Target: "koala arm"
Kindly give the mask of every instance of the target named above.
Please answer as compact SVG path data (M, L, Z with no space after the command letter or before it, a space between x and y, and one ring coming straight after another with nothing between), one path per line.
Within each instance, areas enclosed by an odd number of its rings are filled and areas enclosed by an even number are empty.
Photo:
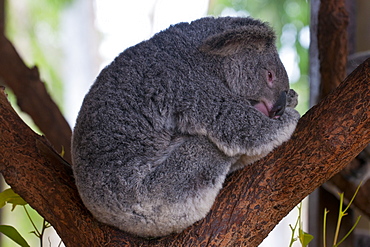
M253 107L248 100L232 97L228 98L218 99L211 95L202 95L203 101L197 101L186 110L181 113L178 122L180 130L190 134L205 135L222 151L229 156L244 155L261 157L265 155L273 149L289 139L294 130L300 116L298 112L290 107L287 108L282 116L276 119L269 118ZM291 102L289 106L293 106L296 102L296 94L293 90L289 90L287 101Z

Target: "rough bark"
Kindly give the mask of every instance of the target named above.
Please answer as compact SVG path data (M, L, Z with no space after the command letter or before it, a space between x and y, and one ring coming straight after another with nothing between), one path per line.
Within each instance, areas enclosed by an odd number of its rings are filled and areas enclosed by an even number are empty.
M348 56L347 47L347 29L349 21L348 14L345 7L345 1L343 0L338 1L328 0L321 0L318 16L317 35L317 40L319 53L321 82L320 83L320 94L319 98L322 99L338 86L345 77L346 76L347 54Z
M330 0L321 0L320 8L318 13L317 36L321 80L320 85L320 95L319 100L325 97L333 90L334 90L345 77L347 73L355 69L351 66L356 65L357 60L364 61L369 55L365 53L354 55L347 63L348 53L348 39L354 39L355 25L353 25L355 19L350 20L347 12L348 6L346 8L346 1L342 0L338 1ZM339 190L343 191L346 198L350 200L359 183L354 183L348 180L345 172L337 175L329 181L336 186ZM370 217L370 208L368 207L370 199L370 183L366 183L361 186L359 193L353 204L365 214ZM359 161L355 159L346 167L350 170L352 166L356 167ZM347 5L354 3L352 1L348 1ZM352 21L352 26L348 26ZM351 17L355 17L354 13Z
M26 66L9 40L0 32L0 78L14 93L17 97L17 102L21 110L30 115L34 122L58 151L60 153L64 148L64 158L70 162L70 151L71 129L67 122L59 110L59 109L48 93L43 82L41 81L37 67L30 68Z
M53 225L67 246L218 246L257 246L283 217L300 201L317 187L337 173L365 147L370 141L370 58L345 80L338 88L319 104L302 117L292 138L265 158L232 175L228 178L211 211L206 218L193 225L182 233L155 240L145 240L131 236L112 228L96 222L82 204L75 187L70 166L52 149L46 139L35 134L23 123L9 105L3 93L0 93L0 169L9 185L47 220Z

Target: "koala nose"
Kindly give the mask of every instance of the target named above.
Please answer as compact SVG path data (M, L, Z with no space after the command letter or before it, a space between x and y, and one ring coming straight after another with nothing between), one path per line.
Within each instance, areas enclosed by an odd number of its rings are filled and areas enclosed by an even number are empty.
M271 110L269 114L269 117L272 118L278 118L284 113L286 105L287 92L285 91L283 91L279 96L278 100L276 101Z

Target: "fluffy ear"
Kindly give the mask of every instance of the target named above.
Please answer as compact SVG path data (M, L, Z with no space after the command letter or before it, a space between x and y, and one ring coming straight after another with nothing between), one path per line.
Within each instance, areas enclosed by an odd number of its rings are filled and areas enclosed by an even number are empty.
M236 29L234 29L210 36L211 37L206 38L202 45L199 47L200 51L210 54L222 56L226 56L231 55L247 50L252 50L263 51L274 45L275 41L275 35L272 29L266 25L255 25L251 26L246 26Z

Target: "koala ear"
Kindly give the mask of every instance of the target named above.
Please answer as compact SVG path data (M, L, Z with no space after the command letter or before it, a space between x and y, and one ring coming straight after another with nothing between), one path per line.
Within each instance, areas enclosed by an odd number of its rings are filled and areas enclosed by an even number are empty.
M275 36L274 32L271 28L266 25L260 26L254 25L256 26L246 26L210 36L204 40L203 44L199 48L199 50L205 53L222 56L227 56L231 55L247 50L252 50L263 51L274 45L275 41Z

